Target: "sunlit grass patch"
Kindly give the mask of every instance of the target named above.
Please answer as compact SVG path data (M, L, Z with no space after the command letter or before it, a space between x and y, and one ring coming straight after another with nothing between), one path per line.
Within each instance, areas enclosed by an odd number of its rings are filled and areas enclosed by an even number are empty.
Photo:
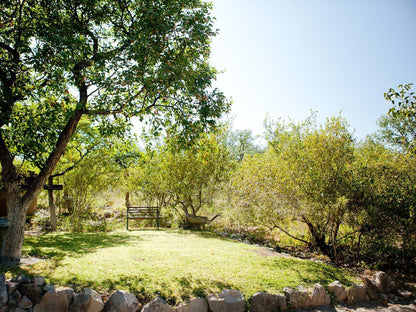
M28 255L46 259L23 269L27 274L44 276L50 283L61 285L70 285L79 289L87 286L102 292L120 289L128 290L144 300L160 294L172 303L183 301L191 297L201 296L227 288L239 289L248 298L258 291L266 291L272 293L280 292L284 287L311 286L317 282L326 285L337 279L348 286L354 278L346 272L325 264L288 257L283 257L276 253L266 252L258 247L217 237L208 233L166 230L159 231L142 231L80 234L66 233L47 234L36 237L27 237L23 251Z

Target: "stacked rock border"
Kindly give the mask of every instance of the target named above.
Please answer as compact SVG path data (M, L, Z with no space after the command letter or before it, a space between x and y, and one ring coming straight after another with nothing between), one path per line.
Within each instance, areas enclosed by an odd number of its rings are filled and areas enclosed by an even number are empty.
M258 292L247 302L240 291L227 289L215 294L208 295L207 298L198 298L176 307L170 307L163 298L157 297L143 306L133 294L122 290L118 290L112 293L104 303L101 295L94 290L86 288L81 292L76 294L72 288L47 285L43 277L37 276L32 279L22 275L5 281L5 274L0 274L0 312L6 312L10 311L21 312L31 311L36 312L167 312L240 312L248 311L253 312L268 312L293 310L316 307L339 303L355 303L364 301L375 300L382 304L413 300L414 296L410 291L398 291L396 285L390 276L384 272L376 272L373 277L362 277L363 285L352 284L347 290L338 280L327 286L329 294L321 284L315 284L313 289L309 290L300 286L295 289L285 288L282 294L271 294L264 292Z

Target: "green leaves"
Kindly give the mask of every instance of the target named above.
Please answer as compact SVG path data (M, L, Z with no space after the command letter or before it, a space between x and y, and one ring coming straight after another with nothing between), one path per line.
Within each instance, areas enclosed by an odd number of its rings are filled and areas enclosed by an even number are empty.
M199 139L185 149L182 143L171 137L165 140L165 144L162 144L142 166L141 172L135 175L138 189L141 191L145 198L156 201L165 206L170 206L174 208L190 214L196 214L202 210L210 209L215 195L221 187L223 182L227 181L229 175L232 167L232 163L228 153L228 150L221 138L221 133L210 133L201 135Z
M41 165L52 150L69 117L77 111L92 116L104 135L121 134L133 116L137 116L148 125L149 130L160 133L167 128L190 141L200 133L214 126L221 114L229 110L224 95L210 86L217 72L207 64L210 40L217 32L213 30L209 4L198 0L136 1L116 1L96 0L62 1L30 0L23 2L7 2L2 10L0 34L0 100L1 104L0 125L14 154L29 159Z
M398 148L404 152L416 153L416 96L413 91L413 84L408 84L404 85L399 85L397 91L391 88L388 92L384 94L385 99L393 105L389 110L387 115L380 118L379 123L381 128L379 137L386 142L396 148Z
M237 206L249 222L259 223L270 228L276 227L280 228L288 220L295 220L307 224L309 231L311 245L317 248L326 248L331 239L334 244L339 226L344 222L348 200L350 195L351 167L354 160L354 140L348 130L348 125L342 117L329 118L324 125L318 127L313 113L307 120L298 123L290 122L286 124L281 121L267 121L267 127L269 148L264 155L257 155L245 158L242 163L233 180L234 194Z

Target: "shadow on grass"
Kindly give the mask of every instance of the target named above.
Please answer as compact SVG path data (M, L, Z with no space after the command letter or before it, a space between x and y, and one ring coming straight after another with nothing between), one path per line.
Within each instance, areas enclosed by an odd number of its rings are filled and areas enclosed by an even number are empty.
M77 257L94 252L99 249L105 248L114 247L127 242L133 238L127 233L126 234L120 233L61 233L57 234L47 234L39 236L25 238L25 250L28 256L34 256L42 258L62 258L67 256L72 257ZM135 240L140 239L139 237L134 237Z
M65 257L79 257L89 253L92 253L100 249L105 248L114 247L127 242L132 239L137 240L141 238L137 236L132 237L127 233L55 233L53 234L45 234L37 236L27 236L24 243L23 252L23 257L33 257L49 261L49 267L57 267ZM10 272L15 275L22 274L31 275L27 267L21 266L0 266L0 272Z
M206 281L198 279L195 279L191 277L180 277L177 281L182 294L182 299L187 300L193 297L204 297L211 293L217 292L218 290L220 291L224 289L236 289L235 285L223 281L215 280Z
M306 285L310 285L315 283L319 283L325 286L331 283L336 280L340 281L344 285L351 286L352 281L351 277L345 270L325 264L312 261L298 259L292 258L275 258L274 268L277 270L281 269L294 271L296 274L300 282Z
M280 269L291 270L296 272L299 281L307 285L310 285L315 283L319 283L323 285L328 285L336 280L340 281L344 285L351 286L352 282L352 277L344 270L330 265L309 260L304 260L296 258L288 258L277 256L274 261L273 267L278 270ZM207 231L186 231L185 233L195 234L203 238L224 240L228 242L241 243L240 241L235 240L221 236L215 233Z
M207 230L180 230L179 233L184 234L192 235L196 235L203 238L220 240L225 241L232 243L241 244L242 242L237 240L222 236L214 232Z

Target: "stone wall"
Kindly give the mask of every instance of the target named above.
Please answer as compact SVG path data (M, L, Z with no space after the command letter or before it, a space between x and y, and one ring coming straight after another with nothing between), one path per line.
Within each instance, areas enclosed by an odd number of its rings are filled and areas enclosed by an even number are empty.
M204 298L193 299L189 303L174 307L169 306L162 298L158 297L143 306L133 294L120 290L114 291L104 303L99 293L85 287L82 292L76 294L72 288L47 285L43 277L37 276L32 279L25 276L18 276L6 281L4 274L0 274L0 312L12 311L19 312L31 311L36 312L154 312L243 312L247 310L251 312L264 312L285 311L329 305L333 303L354 303L362 301L377 300L382 304L390 302L408 301L414 299L414 295L407 291L398 291L394 281L385 272L377 272L373 277L362 277L363 285L353 284L349 289L345 288L340 282L336 281L327 286L329 294L322 285L316 284L310 290L300 287L295 289L285 288L282 294L271 294L263 292L255 293L247 302L240 291L227 289L216 294L212 294Z

